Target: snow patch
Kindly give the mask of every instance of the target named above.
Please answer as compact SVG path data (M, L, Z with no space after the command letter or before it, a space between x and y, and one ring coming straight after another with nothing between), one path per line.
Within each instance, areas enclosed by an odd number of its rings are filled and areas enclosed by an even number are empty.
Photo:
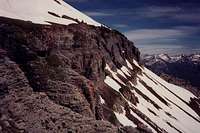
M163 60L165 61L169 61L170 59L170 57L166 54L159 54L158 57Z
M133 63L139 68L142 69L142 68L135 59L133 59Z
M114 112L115 115L119 121L123 126L128 126L137 127L137 125L135 125L132 121L128 119L125 115L126 114L124 109L122 106L123 112L124 113L120 113Z
M105 104L105 100L100 96L100 100L101 104Z
M146 122L142 119L135 113L131 110L130 112L131 114L132 115L145 125L152 130L153 133L157 133L154 129L153 127L152 127Z
M117 82L110 77L108 76L106 76L106 79L104 81L105 83L116 91L119 92L119 90L121 87Z
M112 75L114 79L115 79L120 83L126 86L124 82L120 79L119 78L117 75L117 72L112 71L108 64L107 63L105 69L109 71Z
M121 69L123 73L130 77L131 77L130 72L124 65Z
M117 73L124 77L126 80L127 78L123 72L122 71L122 70L117 69Z
M133 68L129 61L127 59L126 62L129 68L133 70Z

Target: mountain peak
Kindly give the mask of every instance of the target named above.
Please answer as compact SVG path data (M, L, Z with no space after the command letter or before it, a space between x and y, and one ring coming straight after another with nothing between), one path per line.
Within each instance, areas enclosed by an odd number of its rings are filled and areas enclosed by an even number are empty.
M30 21L33 23L40 24L48 24L55 23L64 25L68 25L74 23L78 23L82 22L86 23L90 25L99 26L101 26L101 24L92 19L63 1L64 0L1 0L0 3L0 16L3 17L17 19L21 20Z

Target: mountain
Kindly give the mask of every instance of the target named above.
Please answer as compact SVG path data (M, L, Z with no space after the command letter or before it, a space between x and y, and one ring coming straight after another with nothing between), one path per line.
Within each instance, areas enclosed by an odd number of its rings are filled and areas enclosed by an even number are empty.
M37 132L41 133L45 132L92 133L96 132L121 133L178 133L198 133L200 129L199 102L196 96L183 88L169 83L165 81L142 65L140 62L140 53L133 43L118 31L110 29L100 24L68 5L61 0L45 0L41 1L33 0L1 0L0 5L0 100L0 132L6 133Z
M200 81L199 83L200 75L200 56L199 54L183 55L176 55L170 56L166 54L161 54L159 55L144 55L143 57L143 61L147 68L148 68L157 74L162 77L169 82L177 85L182 86L186 88L192 92L197 96L199 96L200 88Z

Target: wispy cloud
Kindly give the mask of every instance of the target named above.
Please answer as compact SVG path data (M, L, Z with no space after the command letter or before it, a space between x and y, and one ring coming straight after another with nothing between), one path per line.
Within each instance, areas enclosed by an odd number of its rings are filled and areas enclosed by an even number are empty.
M159 43L166 42L172 42L178 40L180 38L186 37L190 35L194 34L199 31L197 27L183 26L179 26L169 29L143 29L131 30L124 33L128 38L128 39L137 43L149 43L149 44L153 42L161 42ZM195 29L196 27L196 31Z
M148 6L150 7L145 7L139 8L135 10L137 15L141 17L153 18L164 17L168 16L168 17L172 15L172 16L182 11L182 9L178 7L166 7L152 6Z
M172 19L178 20L186 22L199 23L200 23L200 17L197 16L200 16L200 12L195 12L197 13L189 13L181 14L177 14L173 16L172 15Z
M103 12L101 8L100 10L96 9L95 11L86 11L86 14L93 17L93 16L98 17L104 17L111 16L124 17L126 16L133 19L146 19L151 18L158 19L162 18L164 19L177 20L187 22L194 22L199 23L200 21L200 17L196 17L199 16L200 16L200 9L196 8L192 9L193 10L184 7L162 6L148 6L146 7L141 7L129 9L127 8L109 9L104 9Z
M87 2L89 0L63 0L66 2Z
M100 17L113 16L115 14L103 12L91 11L85 11L87 12L83 12L89 16L94 17Z
M113 24L114 27L119 28L127 28L129 26L125 24Z
M200 18L198 17L196 17L200 15L200 10L197 8L191 9L180 7L166 7L160 6L162 7L156 6L152 6L148 7L145 7L139 8L135 10L137 17L144 18L165 18L173 20L177 20L187 22L193 22L198 23L200 22Z
M181 36L185 35L186 34L182 32L182 31L174 29L141 29L137 30L132 30L125 33L126 36L131 40L135 40L150 39L165 38Z
M175 14L183 9L179 8L180 7L165 7L153 6L149 6L147 7L130 8L125 8L109 9L104 9L102 12L102 9L97 9L94 11L88 11L91 12L107 14L110 14L115 15L119 17L120 16L132 16L134 15L136 17L162 17L168 15ZM86 12L87 14L87 11Z
M134 10L130 9L119 8L115 9L102 9L104 10L100 9L92 10L87 11L87 10L83 12L90 16L100 17L109 16L113 16L118 17L123 16L132 15L134 14Z

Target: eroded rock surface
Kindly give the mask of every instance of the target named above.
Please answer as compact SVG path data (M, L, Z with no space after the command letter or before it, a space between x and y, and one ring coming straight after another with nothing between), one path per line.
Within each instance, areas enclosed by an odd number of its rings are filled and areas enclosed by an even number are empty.
M74 111L69 107L62 105L55 100L50 98L47 93L43 92L36 92L29 84L30 81L28 81L24 73L16 63L12 61L6 56L2 55L1 51L0 62L0 85L1 89L0 98L1 98L0 105L0 132L9 133L34 132L89 132L93 133L94 132L117 132L117 129L108 122L95 120L95 118L90 117L86 117L91 111L85 114L85 116L80 113L75 113L79 111ZM71 87L65 85L66 90ZM91 109L87 108L86 112ZM63 93L66 91L63 89ZM78 106L78 102L76 106Z
M112 110L119 104L126 106L126 102L108 86L104 82L105 76L110 73L106 73L105 69L106 63L114 69L120 68L126 64L125 59L135 59L139 61L139 53L138 49L134 47L133 43L127 40L127 38L118 32L110 30L104 27L96 27L87 25L83 23L76 25L77 24L67 26L57 25L45 26L47 25L37 25L27 22L2 18L1 17L0 26L0 106L0 132L77 132L126 132L123 130L119 129L120 125ZM124 90L123 93L135 104L137 100L136 97ZM108 101L106 106L100 103L100 95L104 96L104 99ZM110 95L116 95L116 101L110 99Z

